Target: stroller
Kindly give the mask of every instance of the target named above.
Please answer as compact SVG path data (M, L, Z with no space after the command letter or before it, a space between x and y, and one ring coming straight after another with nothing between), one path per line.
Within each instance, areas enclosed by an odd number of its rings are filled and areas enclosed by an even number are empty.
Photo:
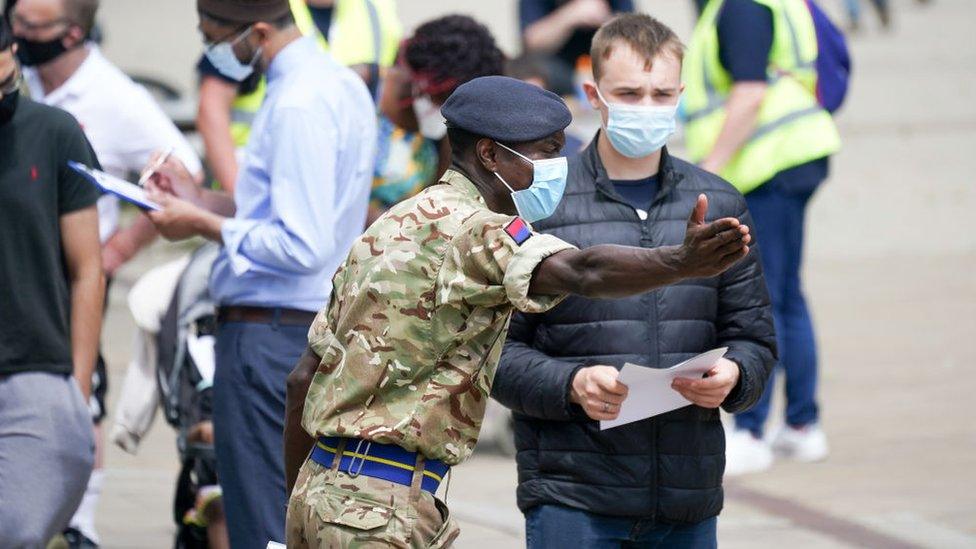
M174 519L177 525L176 549L208 548L207 525L216 514L223 520L216 471L216 461L212 438L212 387L215 364L214 339L216 326L215 307L209 296L207 284L212 264L220 250L216 244L206 244L193 253L187 266L181 274L168 309L162 318L157 338L158 359L156 374L160 404L167 422L177 430L177 445L182 464L174 501Z

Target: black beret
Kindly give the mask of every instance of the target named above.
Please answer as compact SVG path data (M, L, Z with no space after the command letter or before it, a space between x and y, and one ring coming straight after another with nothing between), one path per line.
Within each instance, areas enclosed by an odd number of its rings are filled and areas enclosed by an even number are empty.
M443 105L441 111L449 126L458 128L499 141L510 142L522 142L538 140L564 129L571 123L572 116L564 101L557 95L539 87L513 78L501 76L484 76L472 80L456 88Z

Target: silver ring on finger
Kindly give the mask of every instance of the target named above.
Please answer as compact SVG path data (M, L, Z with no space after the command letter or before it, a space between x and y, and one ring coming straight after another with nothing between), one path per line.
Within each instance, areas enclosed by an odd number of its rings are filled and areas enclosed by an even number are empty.
M605 402L603 404L603 410L605 413L609 413L611 409L611 404L606 402Z

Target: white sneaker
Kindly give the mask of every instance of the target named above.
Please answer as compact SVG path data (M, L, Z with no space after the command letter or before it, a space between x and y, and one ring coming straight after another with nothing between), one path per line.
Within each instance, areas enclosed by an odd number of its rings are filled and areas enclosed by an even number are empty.
M803 462L815 462L825 460L829 453L826 435L817 422L798 429L784 424L772 439L772 450L779 455Z
M755 437L748 430L733 430L728 436L726 442L726 461L725 476L733 476L758 472L769 469L773 462L773 454L769 446L762 440Z

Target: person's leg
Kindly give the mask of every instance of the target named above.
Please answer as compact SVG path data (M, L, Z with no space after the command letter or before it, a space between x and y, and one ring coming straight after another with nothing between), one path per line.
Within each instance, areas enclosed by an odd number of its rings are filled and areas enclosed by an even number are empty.
M71 547L80 546L82 541L86 541L97 546L100 541L95 525L95 514L104 479L104 433L100 425L106 414L106 397L108 389L108 380L106 364L103 357L100 352L95 369L92 375L91 396L88 403L93 423L95 438L95 458L94 469L90 477L81 503L69 522L69 527L65 534Z
M581 547L597 549L618 549L624 541L629 539L636 521L625 518L608 517L558 505L543 505L530 509L526 514L526 541L527 549L545 549L553 547Z
M887 0L871 0L872 4L877 12L880 22L884 28L888 28L891 23L890 8Z
M818 420L818 407L816 401L817 371L817 352L813 325L802 289L801 276L806 207L813 193L813 188L790 195L788 204L789 224L785 234L789 240L783 294L782 321L778 327L785 341L779 358L785 372L786 398L786 422L790 427L801 428Z
M283 542L287 499L284 482L282 441L286 379L307 345L307 328L300 326L275 326L253 323L230 323L219 327L217 337L217 369L214 388L214 426L218 465L218 477L224 492L224 505L231 543L235 548L264 547L268 540Z
M91 417L74 380L68 376L43 373L20 373L0 378L0 548L43 548L52 537L66 527L73 512L81 501L94 459Z
M849 25L853 29L857 29L859 26L861 10L860 9L860 0L845 0L845 5L848 16Z
M231 541L235 545L249 543L252 547L256 543L253 518L248 512L249 508L244 499L245 493L242 484L248 481L247 472L243 471L240 462L245 459L246 448L241 444L248 432L247 403L243 401L248 391L242 368L242 360L239 347L244 327L243 323L227 323L219 326L216 333L215 354L216 361L213 391L213 418L218 477L224 496L224 509L229 528Z
M778 181L776 177L747 195L746 199L753 221L752 233L759 250L763 268L764 276L771 300L779 350L782 354L787 343L782 336L782 326L785 284L787 269L787 252L789 243L783 231L789 219L784 211L784 195L779 187ZM753 408L735 416L735 428L749 431L757 438L761 438L768 413L775 379L771 374L761 399Z

